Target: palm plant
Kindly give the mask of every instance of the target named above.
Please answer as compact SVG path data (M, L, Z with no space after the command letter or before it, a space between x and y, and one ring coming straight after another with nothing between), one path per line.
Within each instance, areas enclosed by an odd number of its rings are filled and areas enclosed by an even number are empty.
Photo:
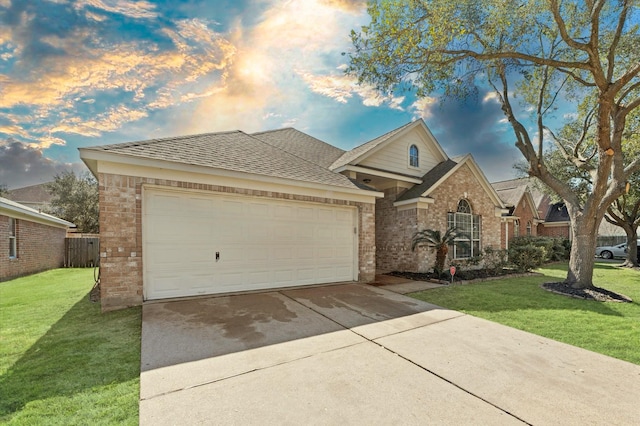
M441 276L443 272L445 263L449 248L449 245L453 244L455 240L463 235L455 227L451 227L446 230L444 234L437 230L428 229L416 232L412 238L412 251L414 251L416 247L426 245L435 249L436 257L434 268L435 273Z

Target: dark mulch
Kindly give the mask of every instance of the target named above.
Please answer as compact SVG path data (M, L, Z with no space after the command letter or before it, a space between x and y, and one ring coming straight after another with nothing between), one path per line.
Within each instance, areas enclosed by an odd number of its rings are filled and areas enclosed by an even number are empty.
M552 282L550 283L543 283L542 288L552 292L570 297L603 302L619 302L628 303L632 302L632 299L624 295L610 291L604 288L594 287L583 289L577 289L570 286L572 285L562 282Z
M459 271L454 274L454 281L466 281L478 279L511 275L515 271L508 269L504 269L500 271L496 271L484 269L478 269L476 270L471 270ZM431 272L427 273L406 272L394 271L387 274L388 275L395 276L418 281L438 280L451 281L451 276L447 270L440 278L436 273Z

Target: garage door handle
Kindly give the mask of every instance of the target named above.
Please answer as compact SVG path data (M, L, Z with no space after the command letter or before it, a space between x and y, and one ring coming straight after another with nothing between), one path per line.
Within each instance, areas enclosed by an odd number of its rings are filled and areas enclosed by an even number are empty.
M221 253L217 252L215 254L215 260L218 261L220 260L220 254Z

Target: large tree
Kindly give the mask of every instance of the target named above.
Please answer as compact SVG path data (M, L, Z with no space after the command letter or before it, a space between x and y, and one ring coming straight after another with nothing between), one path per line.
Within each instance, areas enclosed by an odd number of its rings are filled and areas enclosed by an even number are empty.
M627 162L622 138L628 115L640 106L640 41L638 0L607 1L603 0L532 0L526 1L478 0L390 0L369 2L368 7L371 23L352 35L354 51L350 53L349 73L356 75L361 83L374 84L380 91L392 91L404 86L415 87L419 96L431 93L459 96L471 95L484 85L492 89L515 134L515 144L528 163L528 174L541 180L564 200L571 218L572 250L566 282L576 288L592 287L594 260L593 253L598 228L607 209L625 190L629 176L640 168L640 157ZM556 110L561 102L565 114L582 99L592 95L596 106L591 114L596 130L593 134L594 153L585 158L580 139L563 144L561 140L550 137ZM549 171L544 158L545 146L551 142L556 144L576 168L590 173L592 185L584 198L574 193L570 185ZM513 102L516 93L525 106L520 111ZM595 159L595 168L590 169L591 159Z
M567 153L561 149L552 149L545 152L544 159L548 170L557 178L569 184L576 195L584 203L593 185L591 172L597 168L597 155L589 155L598 152L594 145L596 129L593 122L593 112L595 108L593 99L585 98L580 105L578 116L566 123L558 135L551 132L551 136L561 142L560 146L570 145L572 141L582 141L577 147L586 162L585 167L581 168L576 168ZM638 237L637 229L640 224L640 169L628 177L626 190L607 209L604 218L607 222L622 228L625 232L629 249L623 266L638 267L637 247L636 242ZM625 148L625 165L640 157L640 108L628 116L626 127L622 137L622 143ZM525 163L518 163L515 167L520 173L524 175L529 166ZM548 193L556 199L558 195L544 185L539 185L541 190Z
M54 215L75 224L79 232L88 233L98 233L99 229L98 184L91 174L87 172L78 176L72 171L66 171L55 176L53 182L46 184L46 188L52 195L51 205L49 212Z

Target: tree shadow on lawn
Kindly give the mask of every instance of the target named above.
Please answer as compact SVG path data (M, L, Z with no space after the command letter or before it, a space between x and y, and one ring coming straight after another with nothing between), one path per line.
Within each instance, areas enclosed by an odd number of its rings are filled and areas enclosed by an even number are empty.
M89 301L88 296L84 296L34 344L23 355L0 379L0 418L6 417L20 410L30 401L41 400L53 397L68 396L91 389L103 386L125 382L139 377L140 361L140 333L141 311L139 307L104 314L100 314L100 305Z
M474 283L461 286L446 287L434 291L442 293L435 294L433 289L411 295L426 302L444 305L448 308L467 311L500 312L505 311L532 310L572 310L593 312L602 315L622 317L626 316L617 309L620 305L640 307L636 297L631 303L603 302L574 298L550 292L541 287L541 283L561 281L566 278L566 269L562 270L561 265L548 265L545 269L557 270L559 274L546 274L542 276L517 278L506 278L499 280ZM595 270L620 270L615 265L595 264ZM597 282L596 286L607 288L606 282Z

